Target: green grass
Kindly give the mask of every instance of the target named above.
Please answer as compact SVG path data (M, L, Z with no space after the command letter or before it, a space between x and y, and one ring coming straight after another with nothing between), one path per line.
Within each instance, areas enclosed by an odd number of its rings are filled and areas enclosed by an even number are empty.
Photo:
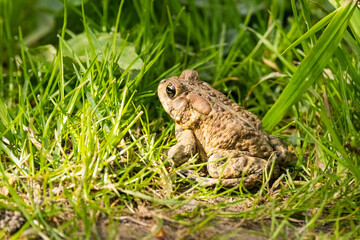
M360 131L360 32L359 9L354 1L321 1L317 4L309 1L224 1L159 1L141 0L94 3L88 0L83 3L43 1L36 2L1 0L0 5L0 198L0 208L20 210L29 221L12 238L17 239L30 225L40 236L52 239L71 238L96 238L100 235L95 227L100 212L110 217L109 237L116 234L117 219L141 209L142 204L153 210L157 222L149 231L149 237L159 233L168 220L186 228L185 234L193 235L204 230L215 220L240 220L261 226L255 233L269 238L328 239L354 239L360 237L359 189ZM176 177L175 170L169 167L164 152L176 142L173 122L162 108L155 92L160 79L176 75L186 68L195 68L203 79L263 119L264 128L289 144L299 160L295 167L284 170L280 180L272 187L265 182L258 192L249 192L241 187L233 189L205 188L189 180ZM202 203L189 212L181 211L192 199ZM236 211L231 211L231 206L248 206ZM231 230L221 238L232 236ZM226 199L236 199L232 204ZM0 231L0 238L7 235Z

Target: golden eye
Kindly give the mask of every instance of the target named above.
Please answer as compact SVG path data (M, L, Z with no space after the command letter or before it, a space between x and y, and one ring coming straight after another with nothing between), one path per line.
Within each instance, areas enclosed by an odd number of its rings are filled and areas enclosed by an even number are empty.
M171 83L169 83L166 88L167 95L171 98L173 98L175 96L176 92L175 86Z

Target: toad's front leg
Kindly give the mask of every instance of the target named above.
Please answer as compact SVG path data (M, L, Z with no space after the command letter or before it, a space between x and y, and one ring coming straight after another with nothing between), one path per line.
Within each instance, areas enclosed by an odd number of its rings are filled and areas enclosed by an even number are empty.
M170 148L168 152L168 156L173 162L175 166L176 167L180 166L190 158L195 155L197 151L196 146L196 142L195 137L193 131L183 129L181 126L177 125L175 126L176 134L177 144L176 144Z

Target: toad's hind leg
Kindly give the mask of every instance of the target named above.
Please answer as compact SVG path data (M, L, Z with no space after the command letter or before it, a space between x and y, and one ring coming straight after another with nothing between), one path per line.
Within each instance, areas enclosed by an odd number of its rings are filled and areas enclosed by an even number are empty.
M210 176L217 181L221 179L220 183L229 186L233 185L237 185L240 183L247 188L253 187L259 184L262 180L262 175L265 169L270 169L272 162L261 158L249 156L250 154L247 152L231 151L226 151L222 152L213 153L209 158L207 168ZM271 176L276 177L279 173L279 168L277 164L274 164L273 175Z
M240 177L244 175L248 175L258 173L262 173L268 163L265 159L249 156L250 154L248 152L230 151L220 151L211 154L208 159L207 169L209 173L212 178L219 178L219 177L228 179L229 178L236 178Z
M199 176L195 171L191 170L185 170L178 174L182 176L186 175L185 176L198 182L200 186L209 187L215 187L216 185L220 185L226 187L233 187L238 186L241 184L246 188L250 189L261 184L262 180L262 173L254 174L237 178L223 179L219 179L208 177Z

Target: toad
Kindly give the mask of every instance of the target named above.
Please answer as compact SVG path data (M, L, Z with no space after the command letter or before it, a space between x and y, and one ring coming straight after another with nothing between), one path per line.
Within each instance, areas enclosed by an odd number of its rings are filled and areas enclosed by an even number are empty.
M263 174L265 169L269 170L273 164L273 172L272 177L278 177L280 167L288 166L293 160L292 155L284 144L277 138L268 134L262 130L262 124L257 116L243 108L207 83L200 80L197 72L193 70L185 70L180 75L162 80L158 87L158 96L162 105L165 110L175 122L175 127L177 143L169 149L168 156L176 167L181 165L197 153L201 161L206 163L209 178L201 178L204 186L213 186L218 183L229 187L241 184L248 189L261 184Z

